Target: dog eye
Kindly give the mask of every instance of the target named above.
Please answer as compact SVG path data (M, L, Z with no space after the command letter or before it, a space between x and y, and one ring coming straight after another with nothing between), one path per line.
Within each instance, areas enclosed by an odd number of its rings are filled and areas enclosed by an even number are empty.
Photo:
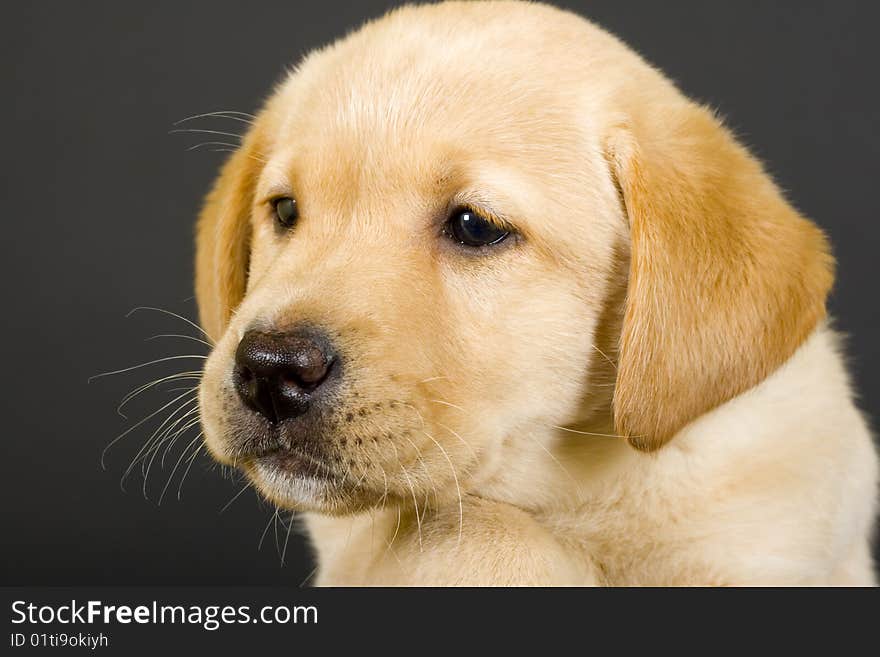
M446 223L444 231L451 238L463 245L474 247L493 245L499 243L509 236L510 232L476 213L470 210L456 210Z
M288 197L282 197L273 202L276 219L279 225L285 228L291 227L295 222L298 216L298 211L295 199Z

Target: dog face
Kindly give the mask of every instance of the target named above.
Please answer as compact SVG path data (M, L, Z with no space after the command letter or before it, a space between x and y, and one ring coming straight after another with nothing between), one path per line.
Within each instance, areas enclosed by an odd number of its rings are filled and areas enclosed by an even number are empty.
M200 403L207 444L217 459L242 467L267 497L284 506L339 514L391 503L441 503L504 468L506 455L526 442L552 449L556 427L603 415L638 449L656 449L693 418L753 385L788 357L821 317L831 277L823 237L787 205L759 167L706 111L689 103L666 81L613 38L570 14L539 5L453 4L400 10L307 59L276 91L223 171L199 219L196 287L203 324L217 342L203 373Z

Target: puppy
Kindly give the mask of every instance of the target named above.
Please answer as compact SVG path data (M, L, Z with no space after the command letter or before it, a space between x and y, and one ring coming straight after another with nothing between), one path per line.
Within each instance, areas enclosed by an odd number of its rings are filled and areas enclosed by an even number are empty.
M198 221L196 283L201 322L216 343L205 367L199 398L207 444L216 460L242 468L258 489L278 506L303 512L319 563L319 585L870 585L875 583L869 541L875 510L877 459L865 421L856 408L835 335L827 324L825 302L833 281L833 261L823 232L793 209L759 164L707 109L694 103L617 39L573 14L536 3L453 3L401 8L308 57L278 86L219 177Z

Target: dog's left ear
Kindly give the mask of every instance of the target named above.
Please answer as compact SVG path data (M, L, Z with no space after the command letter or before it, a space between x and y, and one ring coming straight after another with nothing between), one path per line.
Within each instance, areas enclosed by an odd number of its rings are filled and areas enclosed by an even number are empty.
M788 359L825 316L825 301L833 281L833 262L825 236L815 225L800 216L787 202L761 166L706 109L686 102L672 107L655 108L650 117L628 119L615 127L607 142L607 156L623 199L631 238L630 270L613 405L615 428L640 450L658 449L690 421L757 384Z
M196 262L195 271L196 295L202 327L213 340L219 340L234 310L244 297L248 275L251 228L251 216L255 186L262 164L260 148L260 133L255 126L244 139L240 148L228 159L204 203L196 228Z

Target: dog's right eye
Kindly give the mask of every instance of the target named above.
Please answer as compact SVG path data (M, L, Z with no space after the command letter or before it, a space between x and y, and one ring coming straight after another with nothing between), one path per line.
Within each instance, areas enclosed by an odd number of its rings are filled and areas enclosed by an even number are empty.
M279 225L284 228L290 228L295 222L298 217L298 212L295 199L288 197L282 197L277 199L273 203L276 220Z

